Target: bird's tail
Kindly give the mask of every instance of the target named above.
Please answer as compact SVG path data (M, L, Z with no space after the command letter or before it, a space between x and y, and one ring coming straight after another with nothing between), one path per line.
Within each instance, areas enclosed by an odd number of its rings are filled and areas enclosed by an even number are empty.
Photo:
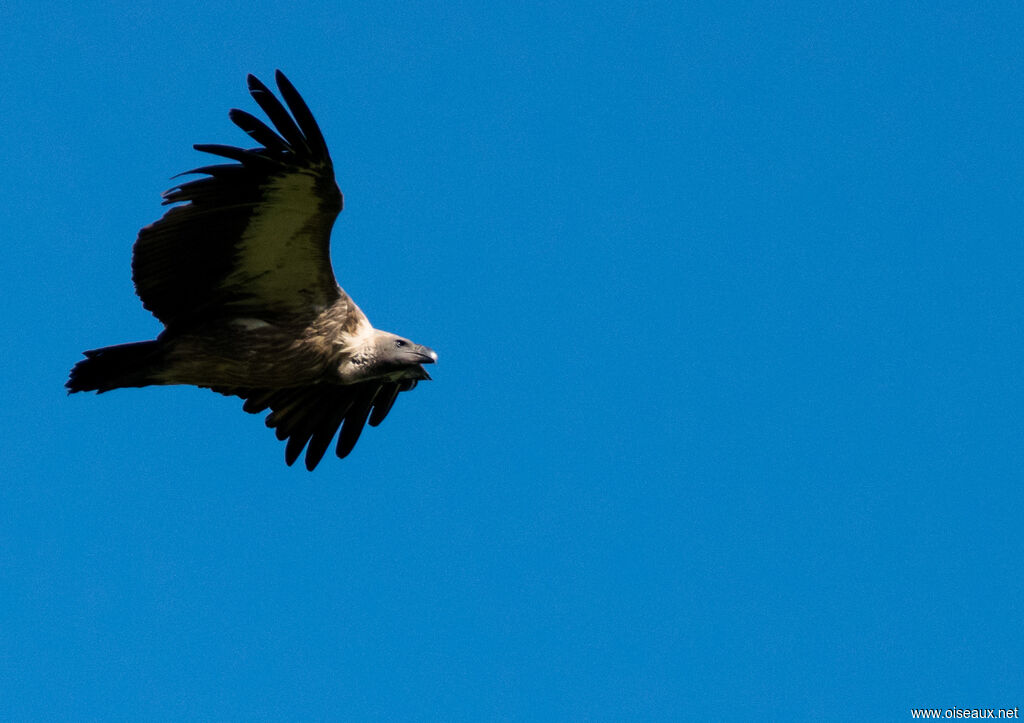
M157 383L152 374L159 366L160 344L154 340L105 347L84 352L86 359L79 362L72 368L69 378L65 385L70 393L85 391L103 392L122 387L141 387Z

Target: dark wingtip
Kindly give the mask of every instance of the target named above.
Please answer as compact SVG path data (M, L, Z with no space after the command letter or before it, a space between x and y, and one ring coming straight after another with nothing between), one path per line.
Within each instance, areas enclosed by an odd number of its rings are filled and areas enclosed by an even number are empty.
M286 446L285 457L286 464L290 467L298 459L306 445L307 439L297 433L289 438Z

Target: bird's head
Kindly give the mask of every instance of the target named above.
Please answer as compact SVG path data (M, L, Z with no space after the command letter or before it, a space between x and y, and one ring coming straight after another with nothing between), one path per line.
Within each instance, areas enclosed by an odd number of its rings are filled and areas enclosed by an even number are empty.
M363 343L359 351L343 362L339 372L342 379L349 383L373 379L388 378L394 381L401 380L427 380L431 378L422 365L437 362L438 354L431 349L389 332L374 330L372 336Z
M435 351L425 346L388 332L378 332L376 340L376 363L378 370L390 375L396 375L395 378L419 379L431 379L421 365L436 363L438 356Z

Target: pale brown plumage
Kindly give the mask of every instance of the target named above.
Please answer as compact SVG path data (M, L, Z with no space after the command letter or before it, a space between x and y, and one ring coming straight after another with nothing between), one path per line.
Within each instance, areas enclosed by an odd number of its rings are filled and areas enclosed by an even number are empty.
M255 76L248 76L249 91L277 130L240 109L230 111L230 119L261 145L251 150L219 145L196 145L195 149L235 161L193 169L203 177L177 185L164 194L164 204L176 204L162 218L141 230L133 251L132 269L136 291L143 303L166 327L157 339L91 350L72 370L66 386L72 392L167 384L191 384L245 399L244 411L255 413L270 409L266 422L286 444L286 461L290 466L306 448L306 466L311 470L318 464L340 426L336 452L340 458L349 454L367 421L372 427L382 422L399 394L430 378L422 365L437 360L435 351L376 328L336 282L330 262L330 231L343 203L323 135L304 101L280 70L275 78L286 107Z

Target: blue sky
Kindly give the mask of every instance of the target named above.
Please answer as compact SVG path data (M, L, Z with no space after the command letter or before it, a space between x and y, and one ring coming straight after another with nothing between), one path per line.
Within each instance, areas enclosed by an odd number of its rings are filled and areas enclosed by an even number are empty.
M0 717L7 719L437 719L908 718L910 707L1024 707L1024 603L1022 363L1024 184L1024 10L1014 3L473 3L59 3L48 8L17 0L0 10L4 238L5 444L0 503ZM441 362L344 461L329 456L313 474L283 465L283 445L235 401L193 388L156 388L67 397L61 385L83 349L153 337L161 328L132 294L129 262L136 231L156 218L171 175L205 163L192 142L247 144L225 115L231 106L254 110L243 80L249 71L268 81L278 66L297 84L323 127L347 202L332 244L336 274L375 324L436 348Z

